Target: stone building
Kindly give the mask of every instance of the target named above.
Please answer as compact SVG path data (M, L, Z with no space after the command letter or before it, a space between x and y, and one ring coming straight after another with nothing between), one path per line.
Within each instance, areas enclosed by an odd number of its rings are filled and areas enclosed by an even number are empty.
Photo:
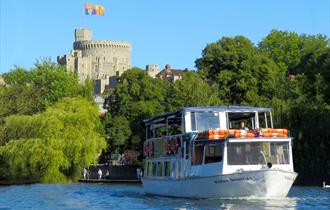
M131 43L126 42L107 40L92 40L92 31L85 28L80 29L75 29L75 40L73 44L73 48L70 53L63 56L57 56L57 62L62 65L65 65L68 70L77 72L79 80L82 83L88 78L95 81L95 94L101 94L106 87L116 87L116 78L129 68L131 68Z
M157 77L161 79L165 79L169 81L169 82L173 82L177 80L182 78L182 75L184 71L188 71L188 69L172 69L170 65L168 64L166 64L164 69L160 71L158 66L156 65L148 65L146 66L146 70L149 76L156 78Z
M149 76L153 77L151 78L156 78L156 76L160 71L160 69L158 65L154 64L150 64L146 66L146 70Z

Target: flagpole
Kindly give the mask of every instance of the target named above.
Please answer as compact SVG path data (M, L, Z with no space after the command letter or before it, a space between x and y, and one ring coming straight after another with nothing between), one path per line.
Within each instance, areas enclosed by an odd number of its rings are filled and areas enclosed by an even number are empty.
M79 28L84 28L84 24L85 12L84 0L80 1L82 2L81 7L82 5L82 13L81 16L82 14L81 23L81 27Z

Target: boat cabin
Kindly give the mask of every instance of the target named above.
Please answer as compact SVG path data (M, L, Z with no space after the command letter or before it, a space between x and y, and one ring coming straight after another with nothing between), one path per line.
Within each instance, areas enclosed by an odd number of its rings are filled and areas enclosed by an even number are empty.
M287 129L273 129L271 108L248 107L238 106L217 106L215 107L188 107L175 112L168 113L144 120L146 127L146 140L144 144L145 166L145 171L144 176L152 178L171 178L178 179L187 177L202 176L209 176L236 173L240 171L268 169L273 167L282 170L293 171L293 164L291 148L291 137L289 137Z

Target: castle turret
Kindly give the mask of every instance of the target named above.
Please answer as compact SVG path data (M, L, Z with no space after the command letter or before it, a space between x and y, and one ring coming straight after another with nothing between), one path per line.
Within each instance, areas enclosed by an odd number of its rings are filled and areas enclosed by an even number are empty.
M80 28L82 29L75 29L75 42L89 40L91 40L92 36L92 31L90 29L84 28Z

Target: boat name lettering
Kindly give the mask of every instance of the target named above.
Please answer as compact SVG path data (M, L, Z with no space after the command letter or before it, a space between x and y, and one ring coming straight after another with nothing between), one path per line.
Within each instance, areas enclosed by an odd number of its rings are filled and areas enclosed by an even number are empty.
M248 180L257 181L262 181L263 179L263 177L256 177L244 176L242 177L231 178L223 179L219 179L214 181L214 183L224 183L234 181L250 181Z
M295 180L295 177L284 176L285 179L290 180Z

